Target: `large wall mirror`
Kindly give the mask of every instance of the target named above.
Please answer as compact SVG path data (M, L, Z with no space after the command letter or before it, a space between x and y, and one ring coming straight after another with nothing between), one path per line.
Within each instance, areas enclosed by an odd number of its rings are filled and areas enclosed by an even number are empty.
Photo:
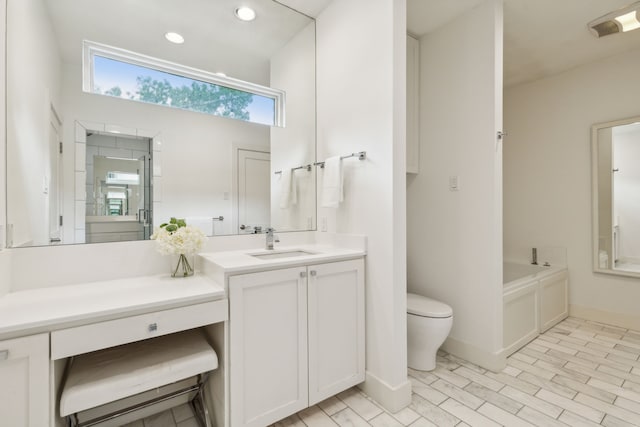
M594 272L640 277L640 166L640 116L622 120L594 125L592 129L592 189L593 211L593 254Z
M17 247L146 239L155 227L171 217L185 218L188 223L202 228L209 236L260 232L269 226L281 231L313 230L316 226L316 170L305 166L315 162L315 21L273 0L35 0L7 0L7 247ZM122 53L133 62L123 64L105 57L91 59L95 69L87 71L87 43ZM240 20L235 12L241 6L250 6L257 16L251 21ZM144 75L140 58L165 66L161 70L151 66ZM183 43L173 43L164 36L171 31L182 35ZM281 103L274 107L271 94ZM247 93L229 90L247 88ZM180 70L191 72L185 79Z

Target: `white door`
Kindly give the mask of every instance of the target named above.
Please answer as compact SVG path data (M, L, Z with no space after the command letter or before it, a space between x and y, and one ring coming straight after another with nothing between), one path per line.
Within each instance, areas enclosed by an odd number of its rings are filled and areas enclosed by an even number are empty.
M306 268L299 267L272 271L233 276L229 279L230 323L230 396L231 426L265 426L308 407L307 356L307 293Z
M52 108L50 117L49 140L49 183L48 188L49 220L49 239L50 243L60 243L62 236L62 190L62 161L60 129L61 125L54 110Z
M255 227L259 227L263 230L270 225L270 153L261 151L238 149L238 217L239 233L249 233L254 232Z
M365 339L364 260L356 260L309 266L308 297L309 382L309 405L313 405L365 380Z
M15 427L40 427L49 425L49 338L47 333L33 336L4 341L0 341L0 425Z

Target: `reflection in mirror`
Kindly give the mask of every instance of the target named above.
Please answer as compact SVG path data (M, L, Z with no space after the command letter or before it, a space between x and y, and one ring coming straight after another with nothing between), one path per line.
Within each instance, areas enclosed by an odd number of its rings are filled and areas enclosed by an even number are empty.
M595 125L592 130L593 202L594 271L640 277L640 205L638 197L640 191L640 117Z
M121 134L116 136L107 134L91 133L86 136L86 193L85 242L90 243L148 239L152 233L151 226L152 207L151 198L151 139Z
M94 242L147 238L153 228L171 217L182 217L211 236L255 232L270 226L282 231L315 229L315 171L297 170L290 181L298 196L295 203L281 204L284 186L276 172L315 162L315 25L313 20L271 0L251 0L258 16L251 24L237 20L233 12L238 5L233 0L187 0L179 2L159 0L7 0L7 241L9 247ZM271 88L286 94L286 119L283 126L269 126L261 123L281 123L277 115L261 119L250 103L241 113L210 115L210 108L168 108L182 88L159 84L115 89L108 78L100 82L111 97L83 91L83 40L88 40L193 70L227 75L218 80ZM111 164L98 173L95 166L110 158L128 159L129 164L136 164L140 183L108 184L108 174L133 174L132 168ZM162 91L163 87L172 94L158 93L156 104L131 101L132 97L151 99L150 89ZM179 46L163 39L168 31L179 31L186 41ZM244 114L255 115L255 123L227 118ZM146 144L148 148L134 147L134 142ZM105 146L91 140L100 136ZM210 94L219 89L206 87Z

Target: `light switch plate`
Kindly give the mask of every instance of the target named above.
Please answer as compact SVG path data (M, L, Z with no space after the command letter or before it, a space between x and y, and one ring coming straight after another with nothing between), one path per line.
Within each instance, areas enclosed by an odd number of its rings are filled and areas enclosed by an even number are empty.
M449 190L452 191L459 191L459 176L455 175L451 176L449 176Z

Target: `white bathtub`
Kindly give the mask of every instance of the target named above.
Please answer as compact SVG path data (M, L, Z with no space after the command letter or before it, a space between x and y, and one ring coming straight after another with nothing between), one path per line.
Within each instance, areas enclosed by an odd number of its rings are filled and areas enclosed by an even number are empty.
M505 262L503 266L503 352L508 355L516 351L541 333L548 329L568 316L568 275L565 267L547 267L536 265Z
M503 281L505 289L512 286L531 280L535 280L545 276L553 274L560 271L566 270L563 266L562 268L554 267L550 267L539 265L515 263L516 262L503 262Z

